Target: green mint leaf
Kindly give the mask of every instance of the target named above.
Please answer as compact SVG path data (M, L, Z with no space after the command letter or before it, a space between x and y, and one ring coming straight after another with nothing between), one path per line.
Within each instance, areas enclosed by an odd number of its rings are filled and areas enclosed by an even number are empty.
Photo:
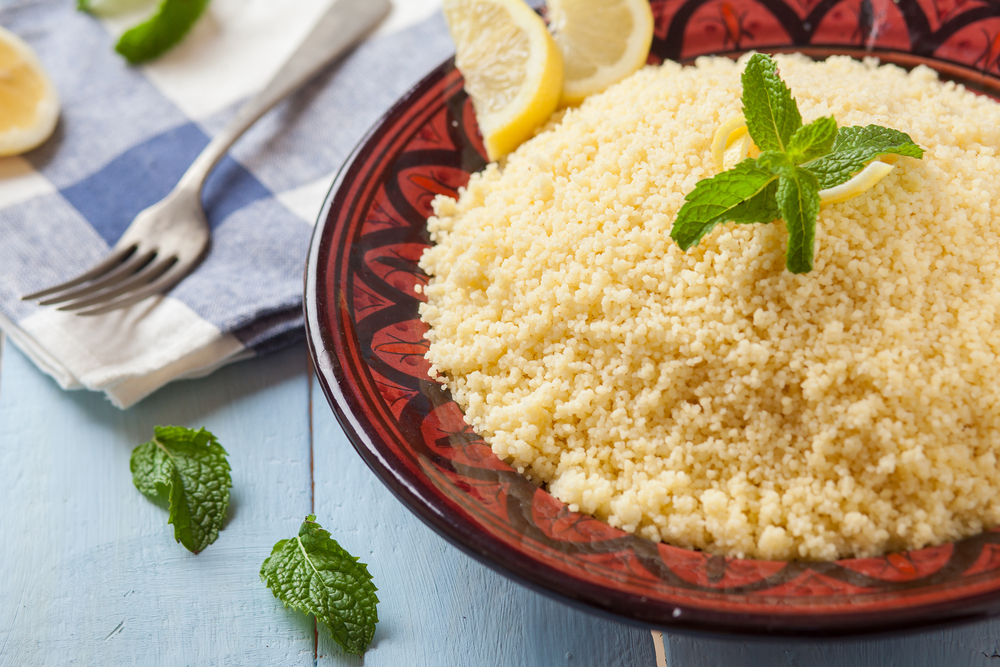
M327 626L333 638L347 652L361 655L371 643L378 620L376 588L366 566L342 548L315 520L315 515L308 515L302 525L297 537L276 542L270 556L263 561L259 576L284 605L315 616Z
M802 125L801 117L790 91L778 75L776 62L768 56L759 53L751 56L742 75L742 98L743 110L750 136L761 151L778 151L785 152L792 136Z
M768 188L778 179L775 175L759 168L753 158L741 162L733 168L708 179L702 179L686 197L671 230L671 237L685 251L694 246L717 225L731 221L741 223L769 222L777 217L777 208L767 200L773 201L774 188Z
M794 171L795 165L787 153L776 151L765 151L760 154L756 160L757 165L760 169L777 176L782 176L791 175Z
M155 14L148 20L126 31L120 38L115 48L122 55L132 64L137 64L157 58L181 41L205 9L209 0L162 0ZM78 0L89 4L90 0Z
M84 12L91 12L92 8L92 0L77 0L77 10Z
M820 189L827 189L845 182L880 155L893 154L921 158L924 151L905 132L876 125L842 127L839 131L829 153L802 165L817 177Z
M816 177L804 168L796 167L789 175L780 177L776 196L781 216L785 222L788 235L788 245L786 253L786 268L793 273L805 273L811 271L813 265L815 230L820 204L819 188Z
M838 135L836 120L831 116L817 119L808 124L801 127L791 137L788 147L788 155L795 164L801 164L807 161L815 159L830 152Z
M738 224L755 224L772 222L780 216L776 201L776 192L778 185L778 179L771 181L759 192L731 209L728 216L731 222Z
M165 508L169 508L169 501L174 469L173 463L164 450L156 445L155 441L151 441L135 448L131 456L130 465L133 476L133 481L137 489L157 504Z
M225 519L231 486L230 467L226 458L227 454L213 435L204 429L196 430L173 426L156 426L153 440L134 448L130 463L134 484L142 493L160 505L169 507L168 523L174 526L175 539L191 552L197 553L215 541Z

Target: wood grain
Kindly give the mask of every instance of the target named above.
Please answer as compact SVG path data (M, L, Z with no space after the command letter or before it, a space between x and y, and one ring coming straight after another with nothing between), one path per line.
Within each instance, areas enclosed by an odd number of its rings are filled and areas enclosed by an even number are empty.
M0 665L262 665L363 664L360 659L345 655L308 617L284 608L258 580L259 566L277 540L294 535L304 516L313 509L342 545L369 564L380 590L380 625L363 665L432 665L607 666L656 665L649 631L599 618L568 607L508 581L438 537L395 500L354 453L309 374L305 346L228 367L205 379L177 382L123 413L95 394L62 391L9 345L0 358L0 482L8 502L0 521L0 631ZM204 426L216 434L229 453L234 485L229 519L217 542L195 557L174 542L165 511L145 500L132 485L128 461L133 447L149 438L154 424Z
M309 509L309 432L305 359L301 348L278 354L264 363L237 365L204 380L177 383L125 413L93 393L65 392L31 366L17 350L5 350L0 401L0 482L8 502L0 518L0 533L11 538L0 541L0 633L0 664L13 666L46 665L104 665L313 664L313 623L285 612L258 579L258 568L272 546ZM154 424L204 425L221 438L230 455L234 487L229 521L217 542L195 557L174 541L165 511L145 500L132 485L129 461L132 447L150 438Z

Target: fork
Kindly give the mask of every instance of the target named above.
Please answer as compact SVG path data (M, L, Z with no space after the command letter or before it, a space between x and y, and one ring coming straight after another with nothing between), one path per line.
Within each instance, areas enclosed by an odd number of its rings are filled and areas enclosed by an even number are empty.
M305 84L335 58L353 46L386 15L391 7L391 0L335 0L313 29L267 85L240 109L228 125L202 151L169 194L162 200L139 213L104 260L71 280L22 296L22 300L43 299L39 305L65 304L58 310L77 311L77 315L96 315L131 305L172 288L198 265L205 255L210 243L210 230L201 201L201 191L208 175L237 139L279 101Z

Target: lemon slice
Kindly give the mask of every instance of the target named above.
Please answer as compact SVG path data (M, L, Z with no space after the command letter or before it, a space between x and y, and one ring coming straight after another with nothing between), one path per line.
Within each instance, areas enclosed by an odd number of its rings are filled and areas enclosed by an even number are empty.
M821 204L830 204L843 202L862 194L870 189L886 176L893 169L893 165L877 160L868 164L863 170L847 181L839 185L823 190L819 192Z
M564 105L577 104L587 96L601 91L645 65L649 53L653 35L654 21L649 0L548 0L548 15L555 39L563 55L565 64L562 99Z
M456 49L456 65L465 78L465 88L472 101L489 158L494 161L513 150L545 123L556 108L562 86L563 62L559 50L541 18L521 0L444 0L443 9Z
M53 132L58 118L59 104L57 93L36 55L26 43L14 34L0 27L0 156L16 155L32 149L44 142Z

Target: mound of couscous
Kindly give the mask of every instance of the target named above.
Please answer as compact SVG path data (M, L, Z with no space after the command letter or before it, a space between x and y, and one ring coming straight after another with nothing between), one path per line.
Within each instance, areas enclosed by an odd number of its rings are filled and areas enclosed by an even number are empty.
M709 146L719 124L740 112L742 62L704 58L694 67L649 67L562 115L505 160L474 176L457 201L439 197L428 225L435 244L420 263L431 277L421 315L430 326L428 358L475 428L501 457L570 506L646 538L733 556L784 559L831 559L927 546L967 536L1000 523L1000 328L1000 157L1000 106L918 68L911 71L838 57L819 64L796 56L776 58L806 122L832 113L841 126L875 123L900 129L926 150L923 160L900 158L894 171L865 195L821 209L817 223L815 269L799 276L785 271L784 224L721 226L686 254L669 239L673 218L698 180L715 174Z

